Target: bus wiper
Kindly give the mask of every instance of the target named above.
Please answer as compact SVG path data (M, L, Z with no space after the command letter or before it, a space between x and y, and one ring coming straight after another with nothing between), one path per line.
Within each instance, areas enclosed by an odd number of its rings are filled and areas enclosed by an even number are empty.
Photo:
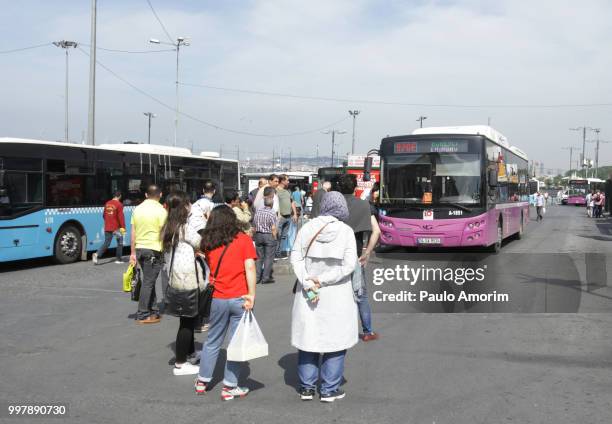
M470 212L472 211L468 208L464 206L457 203L445 202L444 203L440 203L440 205L449 205L459 209L465 212Z

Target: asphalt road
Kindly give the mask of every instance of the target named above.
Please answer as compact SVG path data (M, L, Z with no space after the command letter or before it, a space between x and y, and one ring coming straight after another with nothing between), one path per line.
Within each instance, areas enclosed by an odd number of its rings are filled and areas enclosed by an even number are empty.
M256 315L270 346L270 357L250 361L243 381L252 391L247 398L224 403L220 399L220 383L207 396L195 397L191 377L175 377L170 373L178 319L166 316L160 325L142 327L135 324L132 317L136 307L121 290L121 275L125 267L112 262L94 267L90 262L59 266L45 260L0 265L0 400L21 403L63 402L69 405L68 419L4 419L8 422L133 423L332 423L612 423L612 264L612 220L593 221L584 217L582 208L550 207L543 223L529 223L524 240L507 242L499 256L483 258L503 267L498 273L518 276L511 288L512 278L501 278L500 286L518 295L522 305L527 297L519 294L533 285L579 293L563 313L494 313L423 313L374 313L373 322L382 339L351 348L346 362L346 398L329 405L313 402L299 402L296 393L296 353L289 340L292 277L279 266L276 284L257 288ZM368 270L400 261L427 264L466 261L452 252L381 252ZM458 304L450 310L472 312L478 310ZM215 380L219 382L222 370L218 366ZM470 258L479 253L462 252ZM535 263L520 262L536 257ZM529 296L539 299L537 290Z

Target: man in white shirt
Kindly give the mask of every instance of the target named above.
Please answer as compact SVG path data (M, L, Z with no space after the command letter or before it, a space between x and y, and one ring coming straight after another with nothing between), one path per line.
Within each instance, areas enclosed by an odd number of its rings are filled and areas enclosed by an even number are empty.
M275 174L271 174L268 178L268 184L265 186L260 188L253 202L253 208L256 212L260 208L264 208L264 195L263 195L265 187L271 187L276 190L278 187L280 180L279 176ZM274 212L279 213L279 200L277 195L275 193L274 197L273 204L272 208Z
M188 220L188 224L192 227L199 233L204 229L210 213L215 205L212 199L216 191L216 185L212 180L208 180L204 183L203 192L203 197L192 204L190 214Z
M540 191L536 192L535 202L537 214L537 221L539 221L543 220L544 197L540 192L539 192Z

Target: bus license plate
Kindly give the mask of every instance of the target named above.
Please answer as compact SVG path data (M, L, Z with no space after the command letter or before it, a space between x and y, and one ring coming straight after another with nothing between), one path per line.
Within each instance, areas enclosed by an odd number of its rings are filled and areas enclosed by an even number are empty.
M418 238L417 241L418 244L441 244L441 238L434 238L428 237L426 238Z

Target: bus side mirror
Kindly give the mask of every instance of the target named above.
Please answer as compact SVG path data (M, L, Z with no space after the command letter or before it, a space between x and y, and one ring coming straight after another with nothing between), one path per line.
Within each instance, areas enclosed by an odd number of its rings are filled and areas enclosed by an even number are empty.
M364 181L366 182L371 181L371 174L373 163L373 157L366 157L364 161L364 165L363 180Z
M498 177L497 170L495 169L490 169L492 168L488 169L488 185L491 187L497 187L498 185Z

